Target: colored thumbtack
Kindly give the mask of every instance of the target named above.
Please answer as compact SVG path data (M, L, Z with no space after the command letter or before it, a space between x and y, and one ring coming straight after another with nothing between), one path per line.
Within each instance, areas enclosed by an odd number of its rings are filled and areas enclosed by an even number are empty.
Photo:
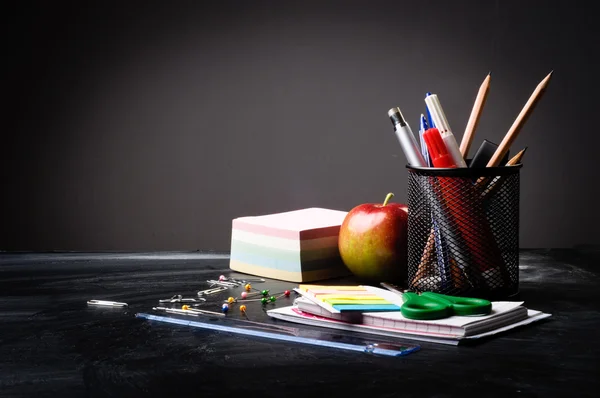
M261 291L255 291L253 292L242 292L241 295L244 298L249 298L257 295L261 295L262 294Z
M282 293L276 296L275 299L278 299L284 297L290 297L290 293L291 294L289 290L287 290Z
M245 318L249 321L250 320L248 316L246 311L247 309L248 308L244 305L241 305L240 307L240 311Z
M196 308L192 308L188 305L183 305L182 308L182 310L199 314L204 314L217 315L222 316L223 314L211 311L198 309Z

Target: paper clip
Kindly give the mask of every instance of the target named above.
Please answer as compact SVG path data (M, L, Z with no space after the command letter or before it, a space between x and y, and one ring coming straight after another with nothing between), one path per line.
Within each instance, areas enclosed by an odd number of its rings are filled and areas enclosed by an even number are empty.
M207 280L207 283L209 283L211 287L212 286L216 285L226 287L236 287L240 285L240 283L227 281L211 280Z
M221 287L218 287L197 292L197 295L201 297L202 296L214 294L228 289L228 288L224 286L219 286Z
M129 304L122 302L108 301L102 300L91 300L87 301L88 306L89 305L105 306L116 307L125 307Z
M184 299L182 295L175 295L168 299L163 299L159 300L159 303L170 303L189 302L193 302L206 301L206 299L201 297L197 298L199 299L193 298L185 298Z
M220 313L211 311L196 309L189 308L185 309L170 308L164 307L153 307L153 310L162 311L169 313L171 313L189 316L207 315L224 317L225 315L224 313Z

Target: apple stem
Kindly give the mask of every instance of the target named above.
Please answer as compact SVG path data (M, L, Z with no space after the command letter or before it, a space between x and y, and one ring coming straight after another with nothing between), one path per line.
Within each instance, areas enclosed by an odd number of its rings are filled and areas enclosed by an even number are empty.
M388 202L394 195L394 194L390 192L390 193L387 194L383 203L383 206L386 206Z

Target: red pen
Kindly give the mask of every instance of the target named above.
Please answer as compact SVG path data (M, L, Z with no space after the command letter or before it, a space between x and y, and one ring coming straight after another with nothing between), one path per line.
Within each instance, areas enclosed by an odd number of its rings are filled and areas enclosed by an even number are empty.
M445 168L456 168L457 166L453 160L451 155L448 150L438 129L436 128L430 128L423 133L423 136L434 167Z

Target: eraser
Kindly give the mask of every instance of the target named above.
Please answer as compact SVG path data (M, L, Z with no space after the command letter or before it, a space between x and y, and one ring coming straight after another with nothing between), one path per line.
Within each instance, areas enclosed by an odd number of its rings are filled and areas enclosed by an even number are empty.
M470 168L483 168L487 167L488 162L493 156L499 146L496 144L488 140L484 140L483 142L473 157L469 165ZM508 161L508 150L504 157L500 163L500 165L505 165Z

